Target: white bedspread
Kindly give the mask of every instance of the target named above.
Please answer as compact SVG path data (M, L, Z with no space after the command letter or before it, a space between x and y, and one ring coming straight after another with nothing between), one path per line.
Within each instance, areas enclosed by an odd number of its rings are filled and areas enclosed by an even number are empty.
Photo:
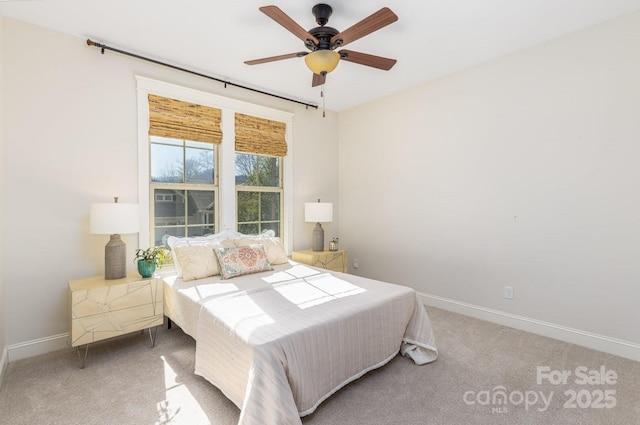
M386 364L400 351L420 365L435 360L437 355L432 329L424 308L413 289L340 273L331 274L304 265L297 265L282 272L253 274L250 284L245 285L246 276L237 280L237 290L230 291L228 287L216 295L204 298L197 323L196 372L214 384L241 409L239 425L274 425L301 424L300 417L312 413L323 400L348 383L358 378L368 371ZM226 281L225 285L234 285L234 281Z

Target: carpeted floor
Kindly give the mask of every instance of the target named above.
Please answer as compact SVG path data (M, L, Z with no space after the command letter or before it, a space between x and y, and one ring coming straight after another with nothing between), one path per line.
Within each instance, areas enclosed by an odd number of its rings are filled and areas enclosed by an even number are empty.
M302 419L305 425L354 424L582 424L640 424L640 363L433 308L427 308L435 331L440 357L431 365L417 366L407 358L397 357L385 366L348 385L324 402L315 413ZM155 348L150 348L148 335L136 334L97 343L90 347L86 368L80 369L75 350L69 349L10 363L0 391L0 424L93 424L136 425L147 424L232 425L238 422L239 410L213 386L193 374L195 343L179 329L159 329ZM563 371L570 372L565 381L561 380Z

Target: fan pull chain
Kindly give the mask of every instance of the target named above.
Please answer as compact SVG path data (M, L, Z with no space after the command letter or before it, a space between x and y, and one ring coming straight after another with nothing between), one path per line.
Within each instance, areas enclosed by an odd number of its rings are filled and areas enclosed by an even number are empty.
M321 87L321 94L323 110L323 119L325 116L325 106L324 89L324 82Z

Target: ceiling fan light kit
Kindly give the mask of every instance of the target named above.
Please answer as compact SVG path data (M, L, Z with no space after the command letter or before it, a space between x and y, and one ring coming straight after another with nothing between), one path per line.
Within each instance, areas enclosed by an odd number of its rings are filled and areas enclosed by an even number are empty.
M353 51L343 50L339 51L335 50L359 39L398 20L397 16L387 7L381 9L341 32L334 28L326 26L332 13L332 7L321 2L312 8L312 12L319 26L307 31L275 5L263 6L258 9L303 41L304 45L311 52L299 52L246 61L247 65L253 65L304 56L307 66L313 73L312 86L317 86L325 83L326 75L336 68L340 60L342 60L383 70L389 70L395 64L396 60Z
M317 50L310 53L305 56L305 62L307 66L314 74L325 75L331 72L338 66L340 58L340 53L330 50Z

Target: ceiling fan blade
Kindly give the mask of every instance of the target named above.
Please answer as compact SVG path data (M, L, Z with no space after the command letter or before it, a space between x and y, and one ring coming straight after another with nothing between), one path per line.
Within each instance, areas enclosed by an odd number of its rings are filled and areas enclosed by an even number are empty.
M347 61L371 67L383 70L389 70L396 64L397 60L353 51L349 50L340 50L341 60Z
M316 86L324 84L326 80L326 75L315 74L314 72L312 82L312 87L316 87Z
M337 34L331 38L331 44L334 45L337 41L339 46L343 46L365 36L390 24L398 20L398 16L388 8L385 7L343 31ZM338 41L342 39L342 43Z
M318 45L319 40L302 27L275 5L270 5L261 7L258 9L268 16L306 43L310 39L314 44Z
M293 53L275 56L258 59L243 62L248 65L255 65L260 64L292 58L305 56L309 52L297 52Z

